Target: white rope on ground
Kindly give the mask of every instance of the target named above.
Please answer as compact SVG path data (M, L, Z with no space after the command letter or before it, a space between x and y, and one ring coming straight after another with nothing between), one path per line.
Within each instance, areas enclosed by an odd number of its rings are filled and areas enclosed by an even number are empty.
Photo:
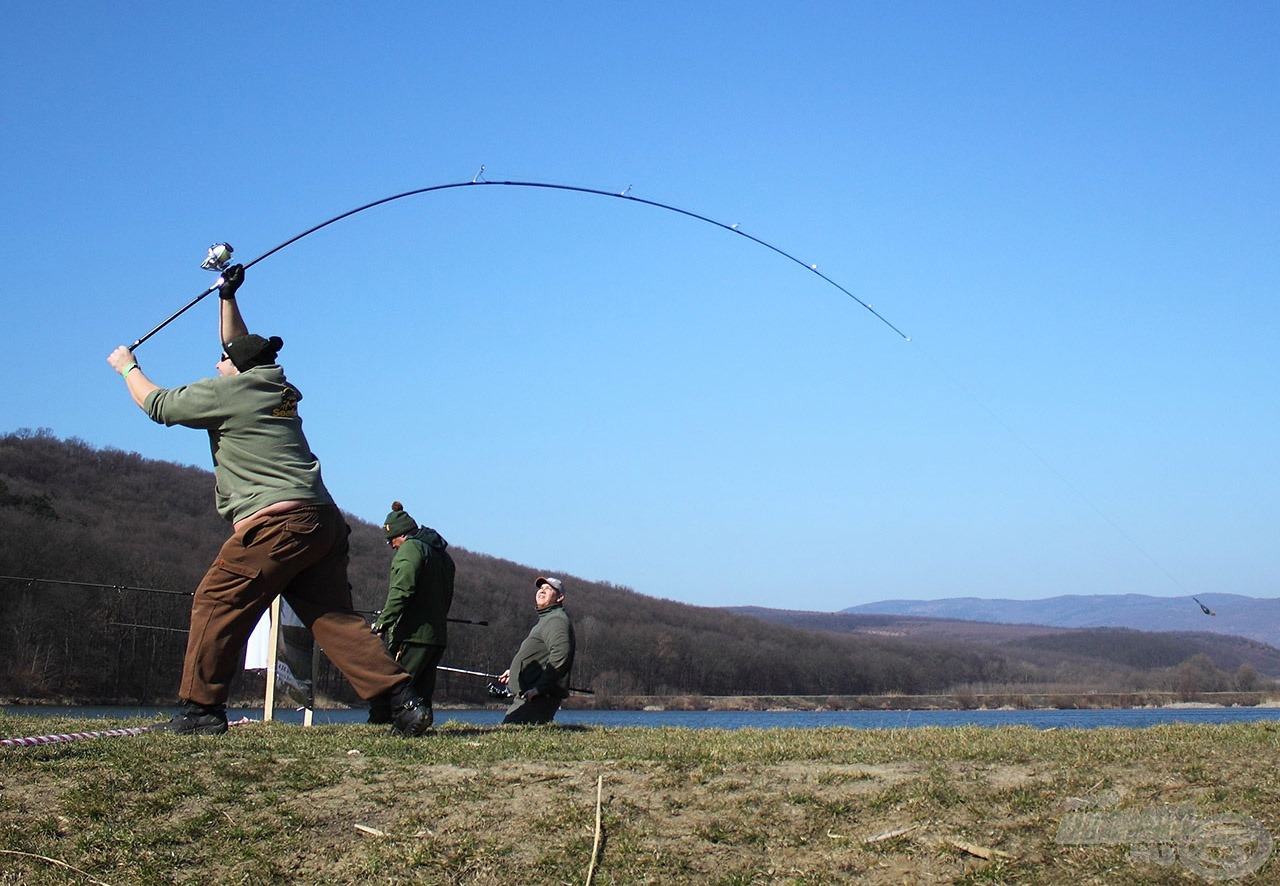
M78 740L105 737L130 736L149 731L157 727L149 726L130 728L60 734L54 734L13 738L0 740L0 747L21 747L69 742Z
M94 731L21 737L0 740L0 747L23 747L64 743L80 740L113 737L134 736L148 732L161 730L168 724L162 723L146 726ZM247 717L242 717L237 720L228 722L229 727L245 725L254 722Z

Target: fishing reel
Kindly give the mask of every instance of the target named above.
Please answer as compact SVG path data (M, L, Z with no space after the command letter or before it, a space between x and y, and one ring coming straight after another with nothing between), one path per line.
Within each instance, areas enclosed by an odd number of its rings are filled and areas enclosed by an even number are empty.
M233 249L229 243L218 243L210 246L206 257L201 264L202 269L221 273L230 265Z
M490 682L487 687L488 694L491 698L509 700L513 698L513 694L507 687L495 682Z

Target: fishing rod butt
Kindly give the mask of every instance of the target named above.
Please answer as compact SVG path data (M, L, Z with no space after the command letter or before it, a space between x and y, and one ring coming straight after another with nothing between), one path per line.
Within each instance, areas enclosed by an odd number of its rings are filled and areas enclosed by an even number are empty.
M218 290L223 282L220 276L218 282L207 288L170 316L147 333L128 346L128 350L132 353L139 346L147 341L210 294Z

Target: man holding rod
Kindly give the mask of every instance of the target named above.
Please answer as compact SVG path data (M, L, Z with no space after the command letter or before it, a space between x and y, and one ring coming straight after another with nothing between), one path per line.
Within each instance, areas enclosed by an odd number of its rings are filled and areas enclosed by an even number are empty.
M544 724L552 721L562 702L569 694L569 676L572 668L576 645L572 625L563 605L565 597L562 582L559 578L538 576L535 581L535 604L538 620L518 649L509 669L498 677L498 682L513 689L515 698L504 717L502 724Z
M256 622L280 593L363 699L385 701L392 709L392 732L408 736L422 735L431 724L408 673L389 657L383 645L353 608L347 573L349 528L323 483L320 464L304 436L297 408L303 394L286 379L275 359L284 341L250 334L234 297L245 276L241 265L225 270L219 290L221 359L216 363L217 377L174 388L160 388L143 373L132 351L120 345L107 361L123 378L133 400L154 422L206 430L215 470L215 506L234 529L195 592L180 694L183 706L165 727L174 733L219 734L227 731L226 705L232 676L242 665L246 642Z

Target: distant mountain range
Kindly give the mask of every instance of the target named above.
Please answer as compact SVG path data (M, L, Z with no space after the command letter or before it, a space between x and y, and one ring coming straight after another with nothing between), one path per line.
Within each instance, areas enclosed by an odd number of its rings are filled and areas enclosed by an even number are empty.
M1159 597L1135 594L1115 595L1066 595L1037 600L986 599L972 597L929 600L890 600L855 606L841 610L841 614L909 616L1001 624L1037 625L1068 628L1099 627L1119 627L1152 632L1207 632L1240 636L1280 647L1280 598L1257 598L1225 593L1208 593L1194 597ZM1211 616L1204 613L1196 599L1215 614Z

